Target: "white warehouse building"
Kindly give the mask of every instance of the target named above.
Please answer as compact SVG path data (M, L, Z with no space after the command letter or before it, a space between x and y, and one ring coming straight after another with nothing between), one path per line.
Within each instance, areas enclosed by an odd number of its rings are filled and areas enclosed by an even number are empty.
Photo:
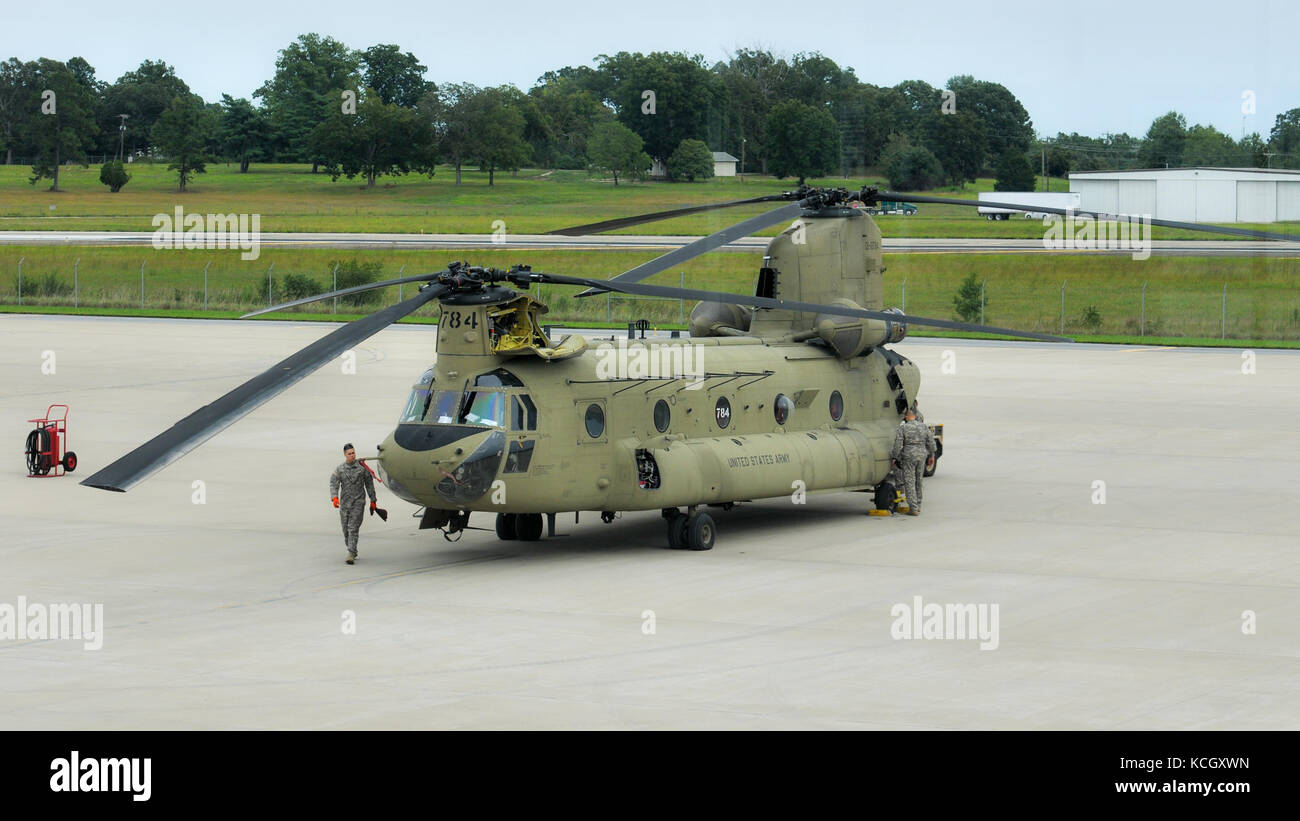
M1121 171L1076 172L1070 174L1070 191L1079 193L1083 210L1129 215L1149 215L1154 218L1179 221L1220 223L1247 222L1261 223L1300 220L1300 170L1194 167Z

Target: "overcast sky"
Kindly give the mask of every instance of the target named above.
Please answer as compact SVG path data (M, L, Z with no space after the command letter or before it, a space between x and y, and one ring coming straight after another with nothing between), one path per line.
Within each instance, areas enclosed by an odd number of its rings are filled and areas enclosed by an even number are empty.
M0 16L0 59L83 56L109 82L148 58L165 60L198 93L211 102L224 93L247 97L273 73L277 51L304 32L317 31L359 49L378 43L396 43L429 66L429 79L487 85L513 83L526 91L544 71L567 65L588 65L600 53L667 50L702 54L711 64L740 47L763 47L786 57L801 51L819 51L877 86L918 78L940 88L956 73L1004 84L1024 103L1038 133L1144 133L1154 118L1171 109L1240 138L1243 127L1267 136L1277 114L1300 105L1300 5L1294 0L1265 0L1102 3L924 2L753 0L747 3L676 0L621 4L618 0L446 2L415 0L278 2L274 0L152 4L6 1ZM1243 93L1254 92L1255 114L1243 116Z

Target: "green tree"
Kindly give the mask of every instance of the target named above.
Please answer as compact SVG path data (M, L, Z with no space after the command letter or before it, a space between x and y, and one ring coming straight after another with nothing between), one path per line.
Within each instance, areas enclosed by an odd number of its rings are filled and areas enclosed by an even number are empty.
M1190 127L1187 132L1182 161L1186 166L1224 166L1231 165L1238 161L1237 143L1230 137L1211 126L1203 126L1198 124Z
M587 150L591 168L602 173L612 174L616 187L620 173L629 178L640 179L645 176L652 162L650 157L643 151L643 141L637 134L618 122L608 121L596 125ZM712 160L710 154L710 174L712 171Z
M1267 156L1268 147L1258 133L1252 133L1245 136L1237 145L1237 154L1238 158L1234 165L1261 168L1267 167L1269 158Z
M264 159L269 153L269 121L265 110L255 106L247 99L234 99L223 93L220 108L220 123L218 136L222 152L239 163L240 173L246 173L252 161Z
M1300 108L1294 108L1276 116L1275 123L1270 132L1268 149L1282 155L1274 164L1283 168L1300 168Z
M410 52L401 52L400 47L394 44L381 44L370 47L361 53L361 63L363 67L363 81L366 87L374 90L385 104L394 104L406 108L414 108L428 92L437 89L434 84L424 79L427 68Z
M436 91L427 93L421 101L419 113L434 135L440 155L455 169L455 185L460 186L463 165L471 161L474 152L475 122L478 100L482 90L471 84L445 84Z
M703 141L691 139L683 140L667 160L667 169L671 179L693 182L697 179L708 179L714 177L714 163L712 153Z
M987 301L983 296L983 288L977 280L977 275L972 272L962 282L953 300L957 318L967 322L974 322L980 319L982 312L982 306L987 306Z
M621 52L613 56L602 56L598 70L608 75L608 102L616 109L618 120L642 137L647 153L654 158L666 159L684 139L704 140L710 136L710 127L724 109L726 89L720 78L704 66L702 57L675 53L656 52L648 54Z
M720 147L743 159L749 168L758 167L764 174L768 173L765 149L767 118L773 106L780 101L790 83L787 78L791 68L785 60L777 57L767 50L742 48L737 50L726 63L717 63L712 70L723 82L726 101L726 119Z
M974 115L959 110L952 114L937 113L931 114L925 124L925 145L941 163L947 180L951 184L961 184L975 180L983 167L987 144L984 127Z
M1008 148L1015 148L1023 152L1028 150L1034 138L1034 131L1028 112L1017 98L1005 87L998 83L976 80L970 75L957 75L948 80L947 87L954 95L951 99L955 111L970 114L980 122L986 137L987 153L985 161L990 161L1003 156Z
M217 123L213 115L196 95L178 95L160 117L153 130L151 140L163 157L170 160L169 169L178 172L179 190L184 192L194 175L206 172L206 163L209 159L207 148L217 129Z
M162 61L144 60L137 69L124 74L104 90L99 119L102 138L99 147L106 154L116 155L121 147L124 157L152 150L151 136L154 125L176 97L190 94L190 88L175 73L173 67ZM122 114L128 115L124 121Z
M839 130L832 116L826 111L795 100L786 100L773 106L766 123L767 144L764 149L770 173L780 178L795 176L801 185L807 177L828 175L839 164L841 144Z
M1073 165L1074 157L1070 151L1059 146L1053 145L1047 149L1047 170L1050 177L1062 178L1067 177Z
M130 176L125 170L123 163L119 160L114 159L106 162L102 165L99 179L102 184L109 186L111 193L117 193L130 180Z
M59 168L65 161L74 160L86 165L86 152L98 130L93 114L93 98L88 90L66 64L40 57L34 79L34 88L40 91L28 103L39 111L26 122L26 140L36 154L30 180L32 184L44 178L52 179L51 191L59 191Z
M943 178L943 169L936 157L925 147L913 144L905 135L893 134L889 139L880 157L880 163L884 170L891 188L902 191L922 191L930 189L939 184Z
M31 102L35 97L35 78L38 67L36 63L19 61L16 57L0 63L0 147L6 152L5 165L12 165L15 147L19 144L27 122L36 112L36 107Z
M471 108L471 131L470 154L481 169L489 172L489 187L494 186L494 175L497 170L516 170L528 160L531 151L524 139L526 124L525 116L511 103L513 87L485 88L474 99Z
M1035 189L1035 173L1020 148L1008 147L1004 151L999 161L996 171L995 191L1006 191L1029 192Z
M614 120L614 112L602 103L596 95L573 76L562 76L556 72L549 72L528 92L548 125L551 139L549 154L536 157L548 167L571 169L587 167L589 142L598 124ZM534 145L535 156L539 149Z
M1183 157L1187 136L1186 122L1181 114L1171 111L1154 120L1142 142L1138 161L1147 168L1176 167L1183 165Z
M308 141L314 128L334 111L341 111L345 103L343 91L356 93L361 85L359 71L361 56L336 39L311 33L300 36L278 54L275 76L253 94L264 101L269 115L273 138L284 158L294 161L311 161L313 173L318 170L320 158L309 153Z
M383 175L399 175L419 170L432 177L436 163L436 149L433 132L415 112L392 103L385 103L373 89L364 89L355 114L336 112L315 128L309 141L309 148L315 156L319 156L334 181L344 174L350 179L358 175L366 179L368 187L374 187L377 177Z

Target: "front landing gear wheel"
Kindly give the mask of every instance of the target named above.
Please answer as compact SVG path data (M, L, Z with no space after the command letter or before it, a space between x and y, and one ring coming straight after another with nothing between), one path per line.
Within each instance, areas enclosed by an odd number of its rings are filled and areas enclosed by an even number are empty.
M516 514L516 530L518 539L522 541L535 541L541 538L543 530L543 518L541 514Z
M896 507L896 498L897 492L893 482L885 481L875 488L874 502L876 509L893 512Z
M693 550L701 551L712 549L716 534L715 524L711 516L702 512L697 512L689 517L686 527L686 546Z
M496 534L500 540L515 540L519 539L517 527L518 523L518 518L516 514L501 513L497 514L495 526Z

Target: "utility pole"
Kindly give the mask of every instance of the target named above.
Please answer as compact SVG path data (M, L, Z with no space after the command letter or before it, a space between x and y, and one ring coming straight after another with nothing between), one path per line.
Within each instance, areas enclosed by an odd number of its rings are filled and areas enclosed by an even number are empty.
M122 161L123 157L125 126L125 121L129 115L125 114L119 114L121 121L119 128L120 137L119 142L119 152L117 157L118 161Z
M741 182L743 182L745 165L745 152L747 140L746 138L742 138L742 147L741 168L740 170Z
M1044 188L1044 193L1050 190L1047 174L1045 155L1045 143L1041 144L1042 160L1042 172Z

